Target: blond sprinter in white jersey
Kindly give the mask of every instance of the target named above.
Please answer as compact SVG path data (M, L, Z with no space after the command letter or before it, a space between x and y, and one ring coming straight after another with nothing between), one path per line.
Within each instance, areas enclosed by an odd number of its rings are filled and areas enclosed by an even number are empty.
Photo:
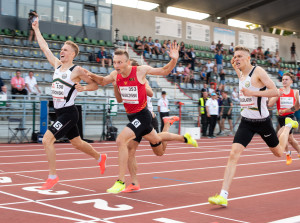
M47 43L42 36L39 27L38 17L35 22L33 22L32 27L35 32L40 47L49 62L55 69L52 85L52 94L54 106L57 117L52 126L49 127L44 136L42 141L47 155L49 166L49 175L47 181L40 189L45 190L51 189L59 180L56 174L56 153L54 145L54 142L65 135L70 141L75 148L91 156L97 160L100 167L101 174L103 174L105 169L106 154L99 154L92 146L81 139L77 125L79 115L76 106L73 104L78 91L87 90L92 91L98 89L98 85L88 77L82 68L73 64L73 59L78 55L79 51L78 46L74 43L70 41L66 41L62 47L60 53L60 59L55 57L49 48ZM78 83L82 80L89 84L83 87Z
M267 97L276 97L281 95L279 91L264 69L260 67L253 67L250 62L250 52L248 48L241 46L236 46L234 56L231 61L231 63L239 78L239 92L242 112L241 113L242 117L241 122L236 133L233 141L232 148L225 171L221 193L211 197L208 199L209 203L223 206L227 206L228 192L236 170L236 166L241 154L252 139L255 133L259 134L267 144L274 155L278 157L282 156L283 153L288 142L289 132L292 128L298 127L298 123L289 118L287 118L283 127L282 132L278 140L276 133L270 120L266 102Z

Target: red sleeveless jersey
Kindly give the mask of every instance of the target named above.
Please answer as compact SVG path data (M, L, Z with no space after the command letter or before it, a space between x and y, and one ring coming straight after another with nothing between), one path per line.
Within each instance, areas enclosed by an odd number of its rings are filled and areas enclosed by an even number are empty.
M126 112L126 113L130 114L132 113L136 113L142 110L146 107L147 103L147 96L146 91L145 84L142 84L138 81L136 73L137 73L137 68L136 66L132 66L132 68L131 72L128 77L124 78L123 78L121 74L117 74L117 76L116 83L119 89L124 105Z
M284 109L290 108L295 105L296 98L295 97L293 89L290 89L290 92L288 94L284 94L278 98L277 105L277 109L278 111ZM289 113L285 113L280 116L285 116L287 115L295 113L293 112L287 112Z

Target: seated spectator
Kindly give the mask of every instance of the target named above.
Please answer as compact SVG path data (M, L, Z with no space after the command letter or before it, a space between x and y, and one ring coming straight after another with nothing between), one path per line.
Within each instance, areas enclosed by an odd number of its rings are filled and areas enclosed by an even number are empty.
M144 46L141 40L141 38L142 37L138 36L134 44L134 49L139 50L144 50Z
M298 71L296 75L298 82L300 79L300 67L298 67L297 71L298 69Z
M194 49L195 48L192 48L186 52L187 63L190 63L191 65L191 70L194 71L195 63L196 55Z
M289 70L290 75L291 74L294 75L294 71L291 67Z
M212 52L216 52L216 46L213 40L210 47L210 49Z
M13 95L19 94L22 95L27 95L27 90L25 88L25 82L23 78L21 76L21 71L19 70L16 71L16 76L11 79L11 84L12 88L11 93ZM12 98L15 99L15 97Z
M279 63L276 61L275 56L274 58L272 54L269 54L269 56L267 60L271 65L272 67L276 66L279 67Z
M207 77L206 70L206 66L203 66L201 71L200 74L200 78L201 80L205 80L205 82Z
M158 55L160 54L164 54L165 52L166 51L162 48L161 44L160 44L158 39L155 39L155 41L153 49L154 53Z
M203 88L202 87L201 92L209 92L209 89L206 83L204 83Z
M217 44L216 45L216 52L219 52L217 51L222 50L222 47L223 45L220 40L219 40Z
M256 60L252 60L251 63L252 66L256 66L257 64Z
M29 95L33 95L31 94L37 95L41 93L41 92L37 84L36 77L35 79L33 71L29 71L29 76L26 76L25 79L25 87Z
M168 40L166 44L166 45L167 48L165 49L170 50L171 42L171 40Z
M264 53L264 57L267 59L268 59L270 54L269 47Z
M257 49L253 49L253 51L251 53L251 57L257 59Z
M221 50L218 50L218 51L214 58L215 59L215 63L217 66L217 73L220 73L221 69L223 69L223 55L221 54Z
M0 94L3 95L7 95L7 86L5 85L4 84L1 88Z
M189 83L191 79L191 75L192 75L191 71L190 67L191 69L191 64L189 63L184 69L184 75L183 73L184 83Z
M92 53L89 53L88 58L89 62L95 62L96 60L96 58L94 52L90 52Z
M214 84L214 89L216 89L218 80L218 76L217 67L215 66L214 65L213 70L210 75L210 85L213 84Z
M162 51L165 53L167 50L168 49L167 44L167 40L164 40L162 46Z
M1 77L0 78L0 94L2 92L2 88L4 85L4 83Z
M181 62L179 62L178 66L176 68L176 74L177 80L178 78L181 83L183 80L184 71L184 67L183 67Z
M257 50L257 56L260 60L264 60L264 54L262 50L262 47L258 47Z
M283 67L281 67L278 72L278 79L281 83L282 80L282 77L284 73L284 71Z
M112 59L107 56L107 52L106 52L104 47L102 46L100 50L98 52L98 57L99 61L102 65L102 67L105 67L105 63L108 63L109 68L112 64Z
M221 68L220 74L219 72L220 80L220 85L224 91L225 83L225 75L226 75L223 68L222 70Z
M209 95L210 97L211 95L211 94L215 92L216 88L215 89L216 86L214 82L211 82L210 85L210 87L208 91Z
M181 42L180 45L179 53L179 57L182 59L184 59L185 53L186 51L184 42Z
M210 81L211 73L213 69L214 65L214 63L212 63L210 59L207 61L206 67L207 69L207 74L206 83L208 84Z
M146 44L145 43L145 48L148 48L148 51L154 54L155 54L154 47L154 43L152 39L152 37L148 37L148 40Z
M234 46L233 42L232 42L229 48L229 54L232 55L234 54Z
M239 103L240 101L239 102L239 97L236 87L234 87L233 90L231 97L233 101Z
M275 54L275 58L278 64L279 63L281 62L281 58L280 58L278 49L277 48Z

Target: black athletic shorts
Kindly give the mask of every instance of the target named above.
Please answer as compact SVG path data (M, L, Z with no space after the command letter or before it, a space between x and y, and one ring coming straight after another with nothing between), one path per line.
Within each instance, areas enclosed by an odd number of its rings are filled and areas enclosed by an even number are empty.
M288 117L294 120L296 120L295 116L293 115L295 114L289 114L291 115L282 116L278 116L278 122L280 126L280 127L285 126L285 118ZM293 128L292 128L289 133L290 134L294 133L293 132Z
M152 117L152 122L151 123L153 127L156 131L158 133L159 133L159 129L158 126L159 128L157 117L156 115L153 119L153 115ZM140 143L142 139L142 135L141 137L138 137L133 140L137 142Z
M222 119L224 119L228 118L228 121L229 119L232 120L232 115L230 114L229 116L226 112L226 114L222 114Z
M53 134L56 139L59 139L65 136L70 140L78 136L79 136L79 132L77 124L79 117L78 111L75 105L67 107L66 107L59 109L55 109L55 112L57 117L53 124L49 127L49 129Z
M253 137L255 133L259 134L269 147L276 147L279 143L279 141L274 128L273 127L272 123L270 118L268 117L264 119L250 119L242 117L241 122L236 133L234 138L233 143L238 143L244 146L245 147L249 144Z
M129 118L130 123L127 124L127 128L128 126L135 134L136 138L141 138L145 135L149 134L153 129L153 127L151 123L152 121L152 114L148 109L147 107L137 113L131 114L127 114L128 120Z

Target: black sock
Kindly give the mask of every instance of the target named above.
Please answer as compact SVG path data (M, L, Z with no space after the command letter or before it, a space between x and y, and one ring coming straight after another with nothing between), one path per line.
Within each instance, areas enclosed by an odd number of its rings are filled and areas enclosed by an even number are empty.
M185 143L189 142L188 141L186 137L184 137Z

